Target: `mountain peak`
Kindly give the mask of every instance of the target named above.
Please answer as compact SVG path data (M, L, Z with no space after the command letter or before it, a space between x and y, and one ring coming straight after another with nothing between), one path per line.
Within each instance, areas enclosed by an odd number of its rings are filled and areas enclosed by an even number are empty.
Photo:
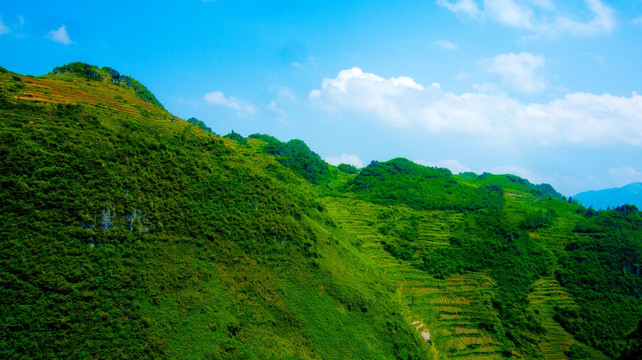
M80 77L89 80L104 82L110 82L120 87L133 91L137 97L158 107L164 110L163 106L147 88L135 79L126 75L122 75L114 69L109 67L100 68L94 65L81 62L73 62L62 66L55 67L49 75L56 77L72 75Z

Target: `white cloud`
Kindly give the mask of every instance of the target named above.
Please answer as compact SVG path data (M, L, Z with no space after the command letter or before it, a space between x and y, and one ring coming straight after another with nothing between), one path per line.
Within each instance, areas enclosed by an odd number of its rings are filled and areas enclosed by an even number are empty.
M475 0L458 0L454 2L451 2L447 0L437 0L436 3L441 6L445 7L451 11L457 13L463 13L472 17L476 17L480 12Z
M421 93L425 88L409 77L401 76L397 78L393 77L387 80L375 74L365 73L357 66L351 69L341 71L335 79L324 78L321 90L312 90L308 98L330 112L349 110L361 112L370 112L378 114L384 118L399 125L404 125L407 120L404 107L404 100L410 98L415 94Z
M567 32L573 35L579 35L583 36L588 35L594 35L602 33L610 33L615 26L616 22L613 9L604 4L599 0L586 0L587 5L594 15L593 19L587 22L575 21L577 20L562 16L558 17L554 23L552 24L555 32Z
M487 71L499 74L504 82L509 85L514 89L521 92L534 93L542 90L548 85L537 72L544 65L545 61L544 56L527 53L523 52L518 54L511 53L498 55L491 59L482 61Z
M533 29L534 11L528 6L515 3L513 0L484 0L485 7L485 11L488 16L500 23L513 27L528 29Z
M363 162L357 155L347 154L343 154L339 157L328 157L324 159L326 162L332 165L337 166L342 163L353 165L358 168L362 168L363 166Z
M457 50L458 48L458 46L449 41L445 40L438 40L434 42L433 43L433 44L443 49L448 50Z
M637 181L642 181L642 173L638 171L631 167L619 167L617 168L609 168L608 173L613 176L621 180L626 184Z
M634 182L642 182L642 172L639 171L631 167L624 166L622 167L612 167L608 169L608 174L610 177L609 185L604 184L604 187L621 187ZM605 175L600 175L598 180L604 181Z
M276 95L278 100L282 102L286 102L295 103L300 102L295 92L290 88L286 86L277 85L270 87L270 91Z
M455 174L471 171L471 169L463 165L459 161L452 159L446 159L448 160L443 160L435 163L422 160L415 160L414 162L421 165L432 167L446 168Z
M250 103L233 97L226 97L223 92L219 91L213 91L204 95L204 100L209 103L230 108L236 110L238 116L252 115L256 114L256 110L254 106Z
M529 0L530 3L534 5L548 10L552 10L555 9L555 5L552 0Z
M437 0L436 3L457 14L463 14L475 18L494 21L507 26L532 32L536 36L545 36L555 38L566 34L576 36L588 36L611 32L616 24L613 9L606 5L600 0L585 0L586 5L592 14L592 18L584 21L577 20L567 14L561 14L551 0L483 0L483 9L478 6L476 0L461 0L455 3L451 3L445 0Z
M638 17L633 19L632 22L635 25L642 25L642 16L640 16Z
M271 101L268 107L271 110L275 112L281 116L285 116L286 114L284 110L278 107L277 103L275 101Z
M293 62L289 64L292 65L290 66L300 69L304 68L304 65L300 64L302 63L297 62Z
M607 94L571 93L547 103L524 103L502 92L485 92L483 89L458 95L441 89L437 84L425 87L406 77L385 79L377 75L364 72L357 68L341 71L335 79L324 79L321 89L311 90L309 97L310 102L322 109L338 116L348 112L351 118L357 115L369 120L376 121L386 127L395 127L435 134L449 133L465 135L482 139L495 146L508 145L555 146L570 143L593 147L621 144L642 146L642 97L635 92L629 98Z
M5 25L2 21L2 19L0 16L0 35L6 34L10 32L11 31L9 27Z
M61 43L65 45L69 45L73 43L70 39L67 32L65 25L62 25L61 27L56 30L49 31L46 37L47 38L55 42L57 42Z

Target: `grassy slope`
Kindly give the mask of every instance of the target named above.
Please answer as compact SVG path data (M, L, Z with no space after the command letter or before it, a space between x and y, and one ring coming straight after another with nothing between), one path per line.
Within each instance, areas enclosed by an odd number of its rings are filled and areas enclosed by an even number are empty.
M371 276L378 270L358 255L311 196L309 186L270 157L205 132L140 99L135 93L105 81L87 80L67 74L62 78L21 76L2 70L0 74L0 155L2 163L0 279L0 353L2 358L338 358L415 358L427 350L406 325L387 278Z

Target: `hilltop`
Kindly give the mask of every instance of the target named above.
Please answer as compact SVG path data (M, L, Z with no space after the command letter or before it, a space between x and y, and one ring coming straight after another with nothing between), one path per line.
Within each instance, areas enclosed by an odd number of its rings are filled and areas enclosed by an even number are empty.
M642 216L636 207L624 206L608 211L598 211L567 201L549 185L536 185L514 175L472 174L453 175L449 170L422 166L401 158L372 163L363 169L327 164L301 140L282 141L265 134L217 136L198 119L183 120L169 113L142 84L109 68L73 62L41 77L22 76L0 68L0 157L3 165L0 180L1 241L0 246L0 356L5 358L382 359L632 359L639 355L642 312Z
M99 68L93 65L79 62L75 62L66 65L54 68L48 77L59 79L66 79L73 80L79 78L101 82L108 82L129 90L133 91L137 97L162 109L165 109L162 105L150 91L143 85L135 79L126 75L122 75L117 71L109 67Z

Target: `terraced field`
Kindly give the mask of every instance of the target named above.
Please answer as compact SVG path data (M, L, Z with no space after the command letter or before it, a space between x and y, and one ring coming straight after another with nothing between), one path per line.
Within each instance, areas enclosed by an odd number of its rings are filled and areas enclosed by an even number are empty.
M547 359L567 359L563 352L568 350L575 341L572 335L567 332L553 319L555 306L577 307L573 300L562 288L557 280L551 277L538 279L533 286L533 292L529 294L530 309L534 311L540 322L547 330L546 341L540 344L540 348Z
M577 304L573 300L571 296L564 290L556 279L552 277L545 277L536 281L533 286L533 290L529 295L530 308L547 331L544 341L538 345L544 354L545 359L556 360L568 359L564 353L574 344L580 345L596 359L609 359L596 351L583 345L575 340L573 336L563 329L561 325L554 320L554 306L573 308L577 308Z
M136 97L134 92L110 83L99 83L95 81L79 80L73 82L60 79L53 79L17 75L11 80L14 87L18 84L18 89L11 95L17 99L46 103L63 104L85 104L95 106L96 114L99 114L103 125L110 126L109 122L116 122L121 120L121 116L129 117L129 119L139 119L144 118L148 121L160 124L166 129L179 127L186 128L194 128L183 121L176 121L175 117L165 110L161 109L150 103L142 101ZM120 114L115 118L113 114Z
M531 233L531 236L540 238L546 242L547 247L556 251L562 251L569 242L576 240L582 236L582 234L572 232L576 225L576 220L565 217L560 217L550 226L539 229L537 232Z
M483 360L502 359L500 344L493 337L492 332L480 328L480 324L485 324L491 329L493 323L498 323L499 319L490 302L491 295L495 288L494 280L482 273L472 273L454 276L442 280L437 279L414 267L412 263L396 259L383 249L382 242L390 238L378 230L379 223L373 223L371 219L381 219L383 214L388 208L349 198L326 198L324 202L327 210L338 225L355 236L359 248L384 270L387 276L396 283L398 296L406 307L408 324L414 327L421 336L432 344L445 358ZM462 218L460 213L441 211L414 211L402 206L397 211L405 216L414 216L420 219L418 227L418 236L413 243L420 247L430 247L449 246L448 241L451 229Z
M131 115L138 115L140 107L150 111L160 110L153 105L137 101L134 94L132 92L112 84L101 84L101 86L96 86L90 81L84 80L82 85L62 80L54 80L22 76L21 79L28 87L16 95L17 98L25 100L35 100L44 102L67 103L84 103L94 105L100 104L114 110ZM113 99L115 94L121 96L117 99Z

